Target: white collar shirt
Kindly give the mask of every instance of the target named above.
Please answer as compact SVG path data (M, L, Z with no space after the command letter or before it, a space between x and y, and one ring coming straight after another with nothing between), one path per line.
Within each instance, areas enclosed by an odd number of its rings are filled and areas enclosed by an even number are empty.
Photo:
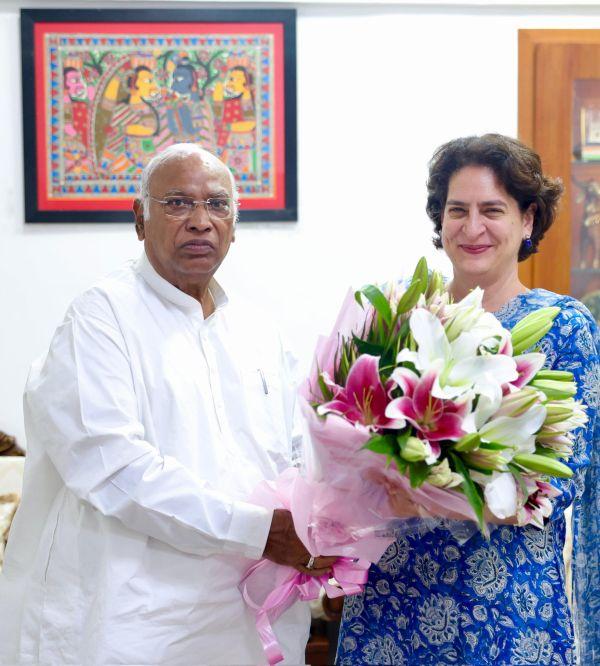
M250 492L262 479L272 479L291 462L296 433L294 426L295 393L291 358L273 328L255 313L234 308L216 281L209 285L217 309L205 320L200 303L162 278L145 256L105 278L75 300L54 337L46 358L32 368L24 399L28 447L22 503L15 518L7 550L0 591L0 663L86 664L256 664L264 661L251 613L246 609L237 587L244 569L263 552L271 521L271 511L246 502ZM301 663L308 632L308 609L298 604L287 612L275 628L289 663Z

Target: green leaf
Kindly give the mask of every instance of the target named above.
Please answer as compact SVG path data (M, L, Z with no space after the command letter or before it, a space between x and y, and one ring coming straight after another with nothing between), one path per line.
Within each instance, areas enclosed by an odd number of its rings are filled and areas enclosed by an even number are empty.
M392 312L387 298L379 288L374 285L368 285L364 286L359 290L370 302L386 324L390 327L392 320Z
M421 486L429 475L430 471L430 467L427 463L420 461L421 462L409 463L408 466L410 483L412 488L417 488Z
M480 447L481 441L479 435L476 433L472 433L464 436L457 442L453 446L453 450L460 452L469 452L475 450Z
M333 393L326 383L320 372L318 378L318 382L320 390L325 401L331 401L333 397Z
M397 467L400 474L405 474L408 464L408 462L401 458L397 455L393 455L393 459Z
M462 487L466 497L474 511L477 518L481 532L486 534L486 528L484 518L484 505L482 491L476 485L471 478L469 472L460 457L451 452L449 454L455 466L455 471L463 477Z
M353 341L357 349L360 354L368 354L374 356L380 356L383 354L384 350L383 346L366 341L359 338L355 335L353 335Z
M519 484L523 497L528 497L529 491L526 484L524 480L520 469L515 465L510 462L507 466L509 471L511 472Z
M397 452L397 446L394 435L377 435L369 440L362 448L381 454L388 455L393 457Z
M496 442L481 442L479 449L480 448L495 451L500 451L508 449L513 447L506 446Z
M404 314L413 308L416 304L420 296L424 291L423 281L418 278L413 280L398 302L397 311L397 315Z
M421 281L423 285L423 289L422 294L426 291L428 286L429 274L427 263L425 257L421 257L417 264L417 265L413 274L412 280L417 279Z

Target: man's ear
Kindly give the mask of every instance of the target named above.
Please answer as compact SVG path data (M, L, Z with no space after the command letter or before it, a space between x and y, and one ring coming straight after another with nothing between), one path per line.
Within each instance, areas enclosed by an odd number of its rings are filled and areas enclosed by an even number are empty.
M133 203L133 209L135 221L135 227L138 239L140 241L145 239L145 234L143 206L141 199L135 199Z

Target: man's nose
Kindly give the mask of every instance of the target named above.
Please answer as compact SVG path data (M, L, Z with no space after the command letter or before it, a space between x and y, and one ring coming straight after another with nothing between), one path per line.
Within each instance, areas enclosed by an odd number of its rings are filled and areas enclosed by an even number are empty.
M209 215L204 204L201 203L196 206L186 220L186 230L206 230L212 228L213 224L212 220Z

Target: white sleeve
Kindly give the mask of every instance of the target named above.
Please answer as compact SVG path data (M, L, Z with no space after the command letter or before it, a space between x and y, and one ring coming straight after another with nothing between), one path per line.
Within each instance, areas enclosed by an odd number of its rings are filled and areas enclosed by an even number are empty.
M162 456L154 444L145 440L144 428L138 417L138 408L126 346L119 329L108 314L83 315L71 312L56 333L41 372L29 380L25 395L25 414L28 442L46 452L69 490L107 516L116 518L129 528L162 541L182 551L193 554L236 553L256 560L262 555L272 520L272 511L243 501L237 501L213 489L170 456Z

